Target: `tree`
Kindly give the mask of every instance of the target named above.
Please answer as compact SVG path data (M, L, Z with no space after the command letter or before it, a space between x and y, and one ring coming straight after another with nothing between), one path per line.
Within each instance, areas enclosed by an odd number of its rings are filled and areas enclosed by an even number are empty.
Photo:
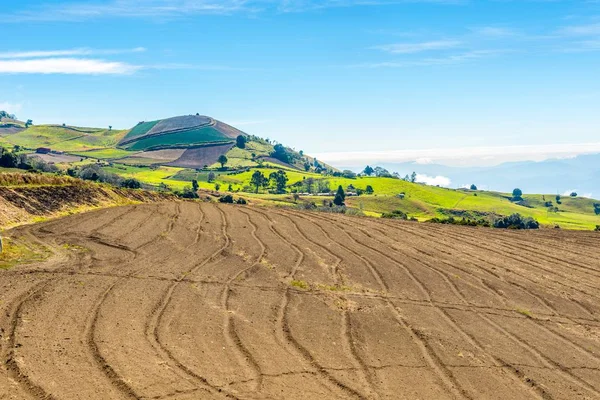
M232 195L228 194L219 198L219 202L224 203L226 203L233 204L234 202Z
M289 156L284 146L280 144L276 144L274 147L274 152L271 153L271 156L283 162L288 163L289 163Z
M311 164L309 162L305 162L304 165L305 172L306 170L307 172L310 170Z
M193 181L192 179L192 188L194 192L197 192L199 188L199 186L198 181L194 179Z
M303 185L304 185L306 189L305 189L307 193L313 193L313 189L315 181L315 179L311 177L310 177L303 180Z
M217 162L218 161L221 165L221 168L224 168L224 166L228 161L227 157L223 154L221 154L218 158Z
M286 191L286 187L288 180L288 178L284 170L279 170L275 172L272 172L269 176L269 180L275 187L277 193L285 193Z
M410 181L411 183L415 183L417 179L417 175L416 172L413 171L410 177Z
M470 187L470 190L474 190L474 191L478 190L477 186L474 184L473 183Z
M344 178L352 179L356 178L356 173L350 170L343 170L341 174L341 176L346 177Z
M247 139L246 138L244 135L238 135L236 139L236 146L241 149L244 149L246 146Z
M221 185L218 183L216 183L215 186L215 190L218 192L220 189Z
M113 130L112 129L112 126L109 126L109 131Z
M303 150L301 150L300 149L299 154L301 157L305 155L304 154Z
M573 197L577 197L579 195L575 192L573 192L569 194L571 195L569 196Z
M230 192L234 191L233 190L231 183L230 185L229 183L227 191L228 190Z
M26 122L25 127L27 128L32 125L33 125L31 118L30 120L29 118Z
M214 181L216 177L215 173L211 171L211 173L210 171L207 177L207 181L210 183Z
M555 199L557 204L562 204L561 200L561 196L560 195L556 195Z
M121 187L132 189L137 189L141 188L141 183L136 179L133 178L129 178L124 180L121 182Z
M513 199L513 201L521 201L522 199L522 194L523 194L521 189L517 188L515 188L512 193Z
M345 193L342 186L340 185L337 190L333 203L337 206L343 206L345 201Z
M595 203L593 204L594 208L594 211L596 215L600 215L600 203Z
M365 192L368 194L373 194L374 192L374 190L372 186L371 185L367 185L365 189Z
M368 165L367 165L364 170L363 173L368 176L370 176L374 173L374 169Z
M263 186L265 182L266 179L262 172L258 170L256 170L252 175L250 183L255 186L256 190L256 193L258 193L259 187Z

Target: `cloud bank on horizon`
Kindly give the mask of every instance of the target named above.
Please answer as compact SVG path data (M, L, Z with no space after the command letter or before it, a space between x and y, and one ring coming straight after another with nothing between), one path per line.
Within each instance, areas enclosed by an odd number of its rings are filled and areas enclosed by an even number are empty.
M579 155L600 153L600 143L583 143L578 144L521 145L450 148L380 151L316 153L315 157L335 166L352 167L359 167L367 164L388 163L402 163L411 162L422 165L431 164L439 164L451 166L490 166L509 161L540 161L552 158L571 158Z

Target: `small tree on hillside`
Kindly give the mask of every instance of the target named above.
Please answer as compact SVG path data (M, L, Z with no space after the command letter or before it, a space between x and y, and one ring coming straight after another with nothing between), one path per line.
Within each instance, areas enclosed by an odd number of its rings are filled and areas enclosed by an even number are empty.
M261 171L256 170L252 175L250 183L254 186L257 194L259 190L259 187L263 186L265 182L265 177Z
M513 201L519 201L523 200L522 198L522 194L523 194L521 189L517 188L515 188L512 193L513 199Z
M33 123L31 119L28 119L26 122L25 127L27 128L32 125L33 125Z
M470 190L474 190L474 191L478 190L476 185L474 184L473 183L470 187Z
M340 185L337 190L333 203L338 206L343 206L345 201L345 193L342 186Z
M286 191L286 187L288 180L288 178L284 170L279 170L275 172L274 172L269 175L269 179L273 184L277 193L285 193Z
M569 194L571 195L569 196L573 197L577 197L579 195L575 192L573 192Z
M413 171L410 177L410 182L415 183L417 179L417 175L416 172Z
M365 192L368 194L373 194L374 192L374 190L372 186L371 185L367 185L365 189Z
M215 173L211 171L211 172L208 173L207 180L209 183L213 182L216 178L216 177Z
M221 185L218 183L216 183L215 186L215 190L218 192L220 189Z
M238 135L236 139L236 146L241 149L244 149L246 146L247 139L246 138L244 135Z
M194 192L197 192L199 188L199 186L198 181L194 179L193 181L192 179L192 188Z
M221 164L221 168L224 168L224 165L228 162L228 158L223 154L219 156L217 161Z
M363 173L368 176L370 176L374 173L374 169L368 165L367 165L364 170Z

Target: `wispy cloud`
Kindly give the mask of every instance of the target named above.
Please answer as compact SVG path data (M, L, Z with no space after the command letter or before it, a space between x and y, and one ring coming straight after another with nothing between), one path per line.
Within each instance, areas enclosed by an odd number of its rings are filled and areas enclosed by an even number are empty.
M102 49L82 48L59 50L42 50L24 51L4 52L0 52L0 59L10 59L33 58L64 57L99 55L113 55L131 53L139 53L147 50L143 47L138 47L130 49Z
M435 41L430 41L415 43L399 43L375 46L374 48L392 54L408 54L429 51L450 49L455 48L461 45L461 42L456 40L439 40Z
M355 6L367 7L409 3L428 3L454 5L467 3L469 0L106 0L101 2L89 3L70 1L33 8L19 10L3 18L2 22L6 23L26 21L53 21L57 20L76 21L110 17L133 18L149 18L164 19L184 17L201 14L213 14L224 15L240 13L254 14L270 10L283 13L300 12L330 8L350 7Z
M13 103L5 101L0 101L0 110L5 111L11 114L15 114L20 112L22 109L23 104L21 103Z
M78 58L40 58L36 59L20 59L0 60L0 74L64 74L87 75L120 75L131 74L142 68L142 67L122 62L107 61L103 60Z
M406 150L342 152L318 153L313 155L319 159L334 165L351 166L365 165L371 163L393 163L408 162L425 158L435 163L448 164L459 164L467 162L474 164L484 161L489 164L491 159L500 162L522 160L542 160L551 158L600 153L600 143L581 143L577 144L522 145L511 146L464 147L460 148L441 148Z
M510 52L507 50L500 50L476 50L440 57L434 57L415 60L391 61L357 64L349 66L355 68L395 68L420 67L457 64L494 56Z
M518 34L512 29L504 27L486 26L484 27L472 28L471 31L479 35L487 37L496 38L504 38L514 36Z
M564 27L559 30L559 33L564 35L579 36L600 36L600 23L593 24L581 25L568 26Z

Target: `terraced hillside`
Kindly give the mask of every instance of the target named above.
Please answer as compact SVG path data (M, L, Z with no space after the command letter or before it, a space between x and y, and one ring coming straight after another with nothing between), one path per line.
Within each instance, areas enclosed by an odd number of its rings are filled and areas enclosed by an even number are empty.
M13 239L46 247L53 255L43 262L0 271L0 324L2 363L0 397L73 399L140 398L166 399L246 398L537 399L600 399L600 275L599 238L595 233L552 230L521 232L360 219L338 215L185 202L170 202L102 210L7 232Z
M156 150L177 147L184 148L212 144L219 144L233 142L238 135L245 135L244 133L210 117L197 115L189 115L148 122L141 122L129 131L119 144L121 148L138 151L147 150Z

